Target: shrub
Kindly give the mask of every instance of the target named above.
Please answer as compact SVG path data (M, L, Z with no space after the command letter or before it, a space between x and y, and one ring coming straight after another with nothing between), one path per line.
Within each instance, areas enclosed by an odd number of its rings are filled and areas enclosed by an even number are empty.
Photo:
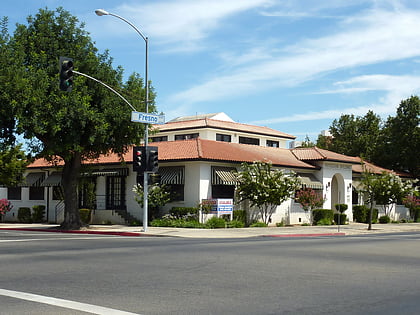
M245 227L245 223L243 221L237 220L233 220L228 222L227 223L227 227L230 228L243 228Z
M263 222L255 222L251 224L250 227L266 227L269 225Z
M79 209L79 213L81 222L87 225L88 224L90 223L91 215L91 210L89 209Z
M363 205L357 205L353 206L353 217L354 221L361 223L367 223L367 217L369 209L367 206Z
M150 222L150 226L157 227L168 227L187 228L204 228L205 226L197 221L189 219L176 219L168 217L164 217L166 218L154 219L154 220Z
M39 223L44 222L45 208L45 206L43 205L36 205L32 207L33 212L32 217L33 222Z
M317 210L313 210L313 225L318 225L318 221L325 219L323 222L325 223L327 220L331 223L328 225L332 224L333 219L334 217L333 210L327 209L315 209Z
M233 219L239 221L243 222L245 225L246 221L246 211L244 210L234 210L233 213Z
M226 226L226 221L222 218L216 217L212 217L205 223L205 227L210 229L221 228L225 228Z
M332 225L332 221L328 218L324 218L320 219L319 221L317 221L316 225L320 226L321 225Z
M24 223L32 223L32 220L31 211L29 207L20 207L18 210L18 218L19 222Z
M346 204L335 204L335 209L341 213L345 212L348 208L348 205Z
M390 217L387 215L383 215L385 216L381 216L379 219L379 223L384 224L390 223L391 221Z
M2 216L3 215L10 211L13 207L10 202L10 201L4 198L2 199L0 199L0 220Z
M356 222L363 223L368 223L369 218L369 214L370 208L365 205L355 205L357 206L353 206L353 217ZM373 210L372 217L372 223L376 223L377 222L378 214L378 209L374 208Z
M339 225L338 224L340 223L340 225L346 224L347 219L347 215L345 214L334 213L334 220L335 224Z
M284 221L282 220L281 222L277 222L276 225L276 227L284 227L285 225Z
M177 219L180 219L190 217L197 217L199 208L193 207L172 207L172 208L169 212L170 215Z

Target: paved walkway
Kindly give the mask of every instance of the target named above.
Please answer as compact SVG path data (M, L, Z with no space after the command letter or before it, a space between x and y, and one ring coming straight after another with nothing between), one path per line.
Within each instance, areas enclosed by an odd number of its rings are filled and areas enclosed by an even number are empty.
M62 231L57 229L59 225L49 224L36 224L0 223L0 230L14 230L48 232L60 232L65 233L119 235L130 236L160 236L175 237L198 238L241 238L267 236L276 237L299 237L322 236L338 236L407 232L420 232L420 223L382 224L376 224L372 225L372 230L367 230L367 224L356 223L352 223L348 225L339 226L302 226L280 227L254 228L207 229L174 228L158 227L148 227L145 233L142 227L138 227L119 225L92 225L79 231Z

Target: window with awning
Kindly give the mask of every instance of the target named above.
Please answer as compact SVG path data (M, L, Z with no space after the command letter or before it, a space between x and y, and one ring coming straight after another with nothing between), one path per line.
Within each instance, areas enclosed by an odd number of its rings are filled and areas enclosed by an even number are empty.
M30 173L26 176L24 180L20 185L20 186L27 187L40 187L45 177L45 173L41 172L33 172L35 173Z
M183 167L160 167L158 173L160 174L161 178L161 184L172 185L184 185L185 183L185 168Z
M212 176L211 181L212 179L212 185L227 185L234 186L236 183L236 177L234 173L232 173L236 171L236 168L230 167L212 167Z
M100 169L95 169L91 171L81 173L81 176L128 176L129 170L128 172L128 168L115 168L111 169L104 169L98 170Z
M298 177L301 182L302 188L304 188L304 187L313 189L322 190L323 188L323 184L319 181L317 180L313 174L298 174Z
M41 184L41 186L52 187L57 186L61 186L62 177L62 173L60 172L52 172Z

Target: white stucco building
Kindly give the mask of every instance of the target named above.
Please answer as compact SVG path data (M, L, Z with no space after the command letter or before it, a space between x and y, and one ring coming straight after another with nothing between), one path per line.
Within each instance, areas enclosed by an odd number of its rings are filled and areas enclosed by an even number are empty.
M219 198L234 198L235 179L231 171L240 169L241 163L266 160L271 162L274 167L293 171L299 174L302 181L302 187L309 187L316 190L326 198L323 208L332 209L336 203L348 204L347 217L352 221L352 205L360 201L354 199L356 189L354 182L360 172L360 158L346 156L317 148L301 148L287 149L288 141L295 140L294 136L270 128L237 123L223 113L178 118L163 125L154 126L150 138L152 146L157 146L159 151L159 172L161 176L161 182L169 186L176 196L174 201L166 205L162 211L166 211L175 206L195 207L204 199ZM93 185L96 196L93 223L111 222L123 224L132 219L142 220L143 211L134 199L132 189L136 182L136 174L132 169L132 149L124 157L124 163L115 155L101 156L98 160L84 161L79 192L79 208L86 207L86 194L85 185ZM20 187L0 187L0 198L7 198L13 203L14 209L5 216L4 220L16 222L18 208L46 205L46 221L60 223L63 219L64 203L60 200L61 164L53 165L44 160L37 160L28 167L25 181ZM282 221L291 224L300 224L308 222L308 217L299 204L290 199L278 207L272 218L272 224ZM246 207L245 203L235 207ZM401 209L403 216L406 209Z

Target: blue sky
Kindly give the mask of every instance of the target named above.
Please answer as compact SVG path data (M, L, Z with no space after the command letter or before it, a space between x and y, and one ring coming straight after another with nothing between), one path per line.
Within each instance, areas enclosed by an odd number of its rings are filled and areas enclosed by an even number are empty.
M60 5L86 23L85 27L100 51L109 49L115 66L122 65L127 76L135 71L144 76L145 43L128 24L112 16L95 16L95 9L101 8L125 18L138 27L149 39L149 77L157 93L157 108L165 113L167 121L177 116L224 112L236 121L270 127L296 136L298 140L303 140L307 134L313 140L323 130L328 128L333 120L343 114L365 115L369 109L384 118L394 114L401 100L420 93L420 0L327 0L187 0L99 1L17 0L3 3L0 16L8 16L11 30L17 22L25 24L27 15L35 15L39 8L54 9Z

